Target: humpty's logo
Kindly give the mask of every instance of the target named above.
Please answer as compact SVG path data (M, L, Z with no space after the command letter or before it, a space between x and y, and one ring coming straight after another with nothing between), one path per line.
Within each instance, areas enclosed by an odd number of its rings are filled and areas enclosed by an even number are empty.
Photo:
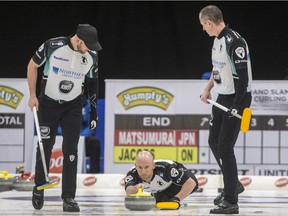
M0 85L0 105L5 105L10 107L16 109L20 103L23 97L23 94L15 89L12 88L7 86Z
M145 86L141 87L137 87L128 89L123 91L116 96L126 111L127 110L137 106L141 106L145 105L154 106L160 108L164 110L167 110L174 97L172 94L162 89L153 87Z

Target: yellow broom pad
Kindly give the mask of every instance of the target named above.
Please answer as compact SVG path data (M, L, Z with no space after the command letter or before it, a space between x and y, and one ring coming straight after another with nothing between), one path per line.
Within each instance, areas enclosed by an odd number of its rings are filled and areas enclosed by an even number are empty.
M249 130L251 118L252 112L253 111L249 108L245 108L243 112L241 123L240 130L243 132L247 132Z
M49 182L43 185L37 187L37 190L42 190L46 189L51 188L58 185L60 183L57 181L55 182Z
M163 209L169 209L173 210L174 209L178 209L180 207L179 203L175 202L159 202L157 203L156 204L156 208Z

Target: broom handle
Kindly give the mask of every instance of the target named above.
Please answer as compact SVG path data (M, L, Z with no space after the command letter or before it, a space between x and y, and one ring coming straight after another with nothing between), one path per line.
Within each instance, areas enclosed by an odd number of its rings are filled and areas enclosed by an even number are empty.
M213 105L217 107L226 112L230 111L229 110L229 109L222 105L210 99L207 99L208 102ZM240 119L242 119L242 115L241 117L240 115L236 113L237 114L232 114L231 112L231 114Z
M39 123L37 113L36 106L34 106L33 109L34 118L35 122L36 128L38 139L39 147L41 155L41 156L43 167L44 172L45 176L46 182L49 182L48 174L47 169L45 157L44 151L43 144L41 136Z

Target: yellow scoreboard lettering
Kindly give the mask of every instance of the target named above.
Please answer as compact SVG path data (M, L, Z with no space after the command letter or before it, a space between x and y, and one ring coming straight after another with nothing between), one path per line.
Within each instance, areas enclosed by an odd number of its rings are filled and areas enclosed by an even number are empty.
M194 164L198 163L198 147L178 147L177 161L184 164Z
M159 159L173 160L177 161L177 147L157 147L149 146L145 147L145 146L138 147L124 146L126 147L119 146L115 146L114 149L114 163L130 163L134 164L135 162L136 156L140 151L145 150L150 151L156 160Z

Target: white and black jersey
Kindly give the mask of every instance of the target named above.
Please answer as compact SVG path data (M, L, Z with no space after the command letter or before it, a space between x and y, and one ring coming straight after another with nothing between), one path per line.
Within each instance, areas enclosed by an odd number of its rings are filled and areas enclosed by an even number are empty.
M241 35L235 31L226 26L221 32L218 37L215 38L212 49L212 58L213 70L212 70L214 81L214 87L217 93L221 95L230 95L235 94L235 103L238 103L246 92L250 92L251 90L252 75L250 55L247 43Z
M252 98L251 93L252 73L250 55L247 43L240 34L226 26L214 40L212 51L212 56L214 88L218 94L216 102L231 110L236 109L238 114L242 115L244 109L250 107ZM224 188L224 199L231 203L238 203L238 193L235 193L238 184L237 165L234 149L239 133L240 129L241 120L235 117L230 112L226 112L213 105L209 128L209 136L208 140L209 146L223 174Z
M49 39L40 46L31 59L39 66L43 66L43 74L41 82L41 91L38 97L39 105L37 115L38 113L39 122L46 162L46 166L49 167L49 163L53 147L55 143L55 139L59 125L61 126L63 139L62 146L63 157L62 184L62 191L61 198L75 198L76 189L78 154L78 144L82 123L82 114L83 94L88 95L90 102L90 116L97 116L96 106L98 91L98 53L93 51L89 51L83 54L73 49L71 42L71 37L58 37ZM39 186L46 183L39 146L38 145L36 154L35 177L35 185Z
M89 51L84 54L73 50L73 48L70 42L70 37L59 37L57 38L49 39L39 47L35 54L34 53L33 59L37 64L41 66L45 63L43 74L43 79L44 79L41 91L47 96L55 100L71 101L76 98L81 94L84 81L85 81L85 76L92 78L98 77L98 53L95 51Z
M139 175L135 167L132 168L127 174L125 178L125 189L131 185L135 185L140 183L144 183L144 191L152 193L152 194L161 192L166 191L171 194L171 193L175 195L180 191L183 184L191 177L196 183L198 185L197 180L193 173L186 168L181 164L174 161L168 160L155 160L155 167L152 179L149 183L142 180ZM198 186L196 187L193 191L197 190Z

